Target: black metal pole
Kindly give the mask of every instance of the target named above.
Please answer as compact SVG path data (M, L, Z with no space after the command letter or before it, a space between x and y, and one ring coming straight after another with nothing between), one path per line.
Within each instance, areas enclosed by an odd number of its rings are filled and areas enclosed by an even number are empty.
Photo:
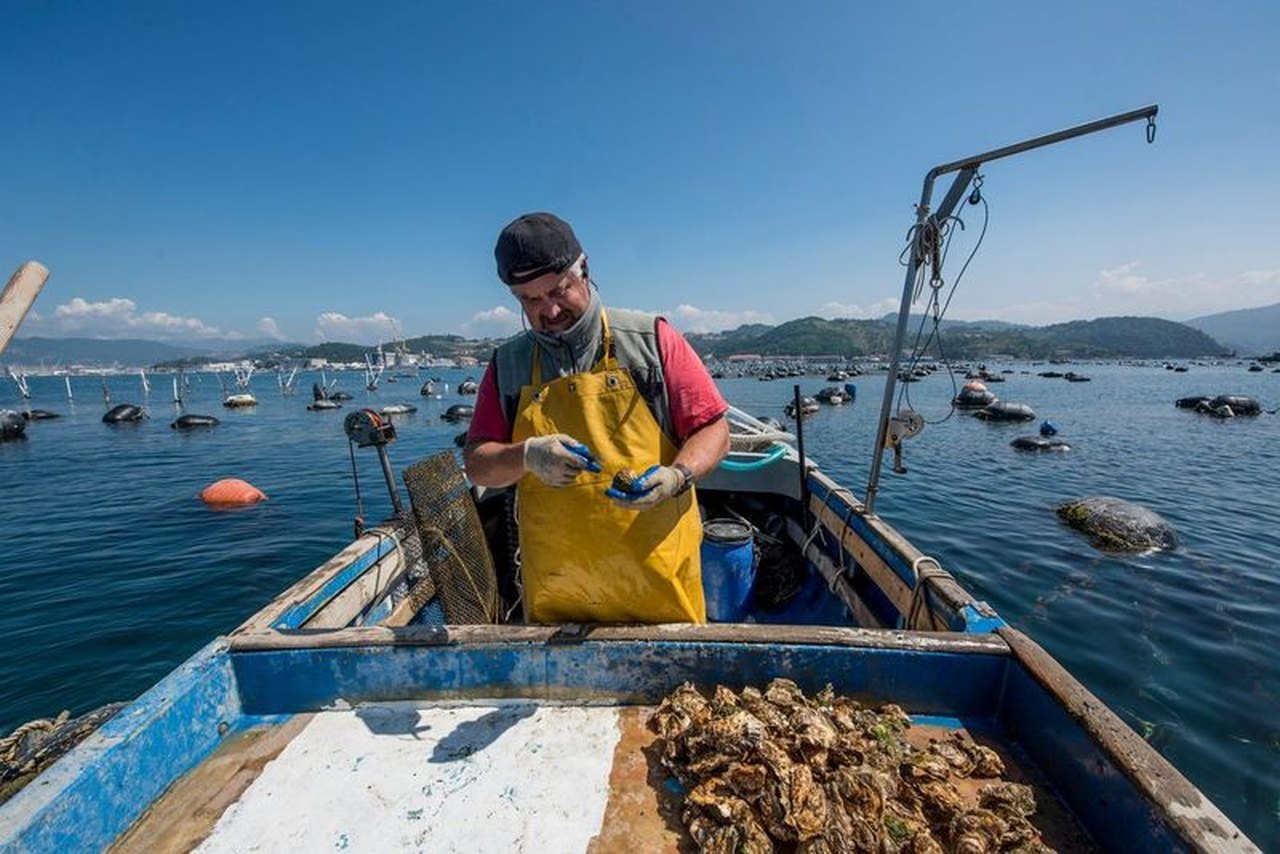
M386 450L385 443L377 444L376 448L396 516L402 516L404 512L396 483L393 469L389 460L389 456Z
M801 507L803 525L807 530L809 521L809 492L807 482L807 464L804 444L803 425L803 416L801 405L802 400L800 386L797 384L793 386L793 406L797 424L796 427L797 447L799 458L799 480Z
M929 176L934 177L964 168L975 168L992 161L1114 127L1142 119L1152 120L1158 113L1158 104L1145 107L1048 134L937 166L930 171Z

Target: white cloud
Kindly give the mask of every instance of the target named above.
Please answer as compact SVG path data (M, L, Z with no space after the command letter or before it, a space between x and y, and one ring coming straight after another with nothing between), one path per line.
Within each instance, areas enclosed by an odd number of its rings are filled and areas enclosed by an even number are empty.
M1234 274L1214 276L1199 271L1169 278L1151 279L1137 272L1139 263L1131 262L1118 267L1100 272L1093 288L1093 298L1086 306L1093 309L1086 317L1126 314L1180 318L1186 318L1272 303L1280 300L1280 270L1249 270Z
M57 336L78 336L100 338L140 337L155 340L175 340L192 338L227 337L219 329L193 317L184 317L160 311L139 312L136 303L130 299L117 297L93 303L80 297L74 297L69 302L56 306L51 317L33 313L28 318L23 330L28 334Z
M1169 284L1150 279L1135 272L1139 266L1138 262L1128 262L1112 269L1100 271L1094 286L1105 292L1114 291L1123 294L1141 295L1156 292Z
M349 317L337 312L324 312L317 316L317 326L314 333L317 338L323 341L336 341L361 344L373 344L391 339L398 324L397 320L383 312L363 317Z
M775 323L773 316L767 313L750 310L728 311L700 308L687 304L681 304L672 312L664 313L682 332L704 333L730 330L749 323L762 323L771 324Z
M851 319L878 319L888 313L897 313L900 308L900 299L887 297L865 305L836 302L835 301L824 303L819 309L819 316L828 319L844 318Z
M462 323L461 328L464 334L470 337L487 338L502 338L507 337L521 330L521 320L519 314L502 305L476 313L469 321Z
M1218 276L1197 271L1166 278L1151 278L1140 272L1140 262L1132 261L1098 272L1090 286L1067 292L1046 294L1047 299L1017 303L1013 302L967 310L964 316L986 319L996 319L1040 325L1110 316L1150 316L1181 320L1237 309L1255 307L1280 302L1280 270L1250 270Z
M271 338L278 340L284 340L284 336L281 331L276 320L270 316L266 316L259 320L256 327L257 331Z
M1269 288L1273 291L1280 290L1280 268L1270 270L1252 270L1243 272L1240 276L1241 283L1248 286Z

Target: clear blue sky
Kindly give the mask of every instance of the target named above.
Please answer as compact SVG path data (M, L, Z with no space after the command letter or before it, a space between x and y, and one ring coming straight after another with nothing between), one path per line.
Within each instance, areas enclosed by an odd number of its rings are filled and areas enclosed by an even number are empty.
M989 166L984 187L993 217L985 243L952 306L951 317L1043 323L1126 313L1177 319L1280 301L1280 241L1276 237L1280 106L1280 4L1273 2L990 2L298 3L77 2L5 0L0 21L0 268L40 258L54 273L22 333L190 340L228 336L369 342L389 336L389 316L409 335L509 331L517 307L493 273L492 242L503 223L527 209L551 209L575 224L607 304L664 312L687 330L804 316L878 316L897 303L902 273L897 261L925 170L937 163L1152 102L1161 104L1157 143L1147 147L1140 124Z

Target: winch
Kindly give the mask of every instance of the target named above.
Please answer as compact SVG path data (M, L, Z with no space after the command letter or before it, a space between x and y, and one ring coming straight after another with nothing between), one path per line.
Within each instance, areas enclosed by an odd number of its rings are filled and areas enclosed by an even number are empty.
M351 451L353 477L355 484L357 501L356 536L363 532L363 512L354 453L354 447L374 447L377 451L395 514L400 517L404 511L386 446L396 438L396 431L391 421L374 410L366 408L349 413L344 420L344 430L348 438Z

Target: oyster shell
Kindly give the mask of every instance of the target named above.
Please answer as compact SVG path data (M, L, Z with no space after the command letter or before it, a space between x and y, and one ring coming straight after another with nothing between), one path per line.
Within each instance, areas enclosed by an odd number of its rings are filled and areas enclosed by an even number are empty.
M827 822L828 803L824 790L815 782L813 773L807 765L795 764L790 767L790 776L787 795L789 799L785 804L788 809L786 821L795 831L797 840L803 841L822 835Z
M1003 761L995 751L983 745L973 745L975 753L976 765L972 772L972 776L984 778L995 778L1001 776L1005 770Z
M614 475L611 484L612 488L624 493L628 493L634 491L636 482L641 475L629 468L624 468L617 471Z
M759 718L771 731L777 731L786 727L788 722L785 714L776 706L767 700L757 688L744 688L740 696L740 701L743 707Z
M930 780L920 785L918 789L921 799L922 810L931 825L948 826L955 816L963 812L965 805L962 795L956 786L948 781Z
M980 807L990 809L1007 818L1018 816L1026 818L1035 813L1036 806L1032 789L1028 785L1009 782L1001 782L981 787L978 792L978 803Z
M999 851L1001 847L1000 841L1008 828L1007 823L991 810L978 808L966 811L954 817L951 822L950 833L953 849L959 854L984 854L989 851Z
M941 758L960 776L964 777L970 775L978 763L973 751L968 749L960 743L960 740L954 732L949 738L942 740L933 740L930 745L929 752Z
M805 703L804 695L796 683L791 680L783 678L774 678L767 687L764 696L769 702L782 709L789 709L797 705L801 705Z
M827 752L836 741L837 733L835 728L827 717L817 710L802 706L796 706L793 711L790 720L790 724L796 743L806 758L817 765L824 766L826 762Z

